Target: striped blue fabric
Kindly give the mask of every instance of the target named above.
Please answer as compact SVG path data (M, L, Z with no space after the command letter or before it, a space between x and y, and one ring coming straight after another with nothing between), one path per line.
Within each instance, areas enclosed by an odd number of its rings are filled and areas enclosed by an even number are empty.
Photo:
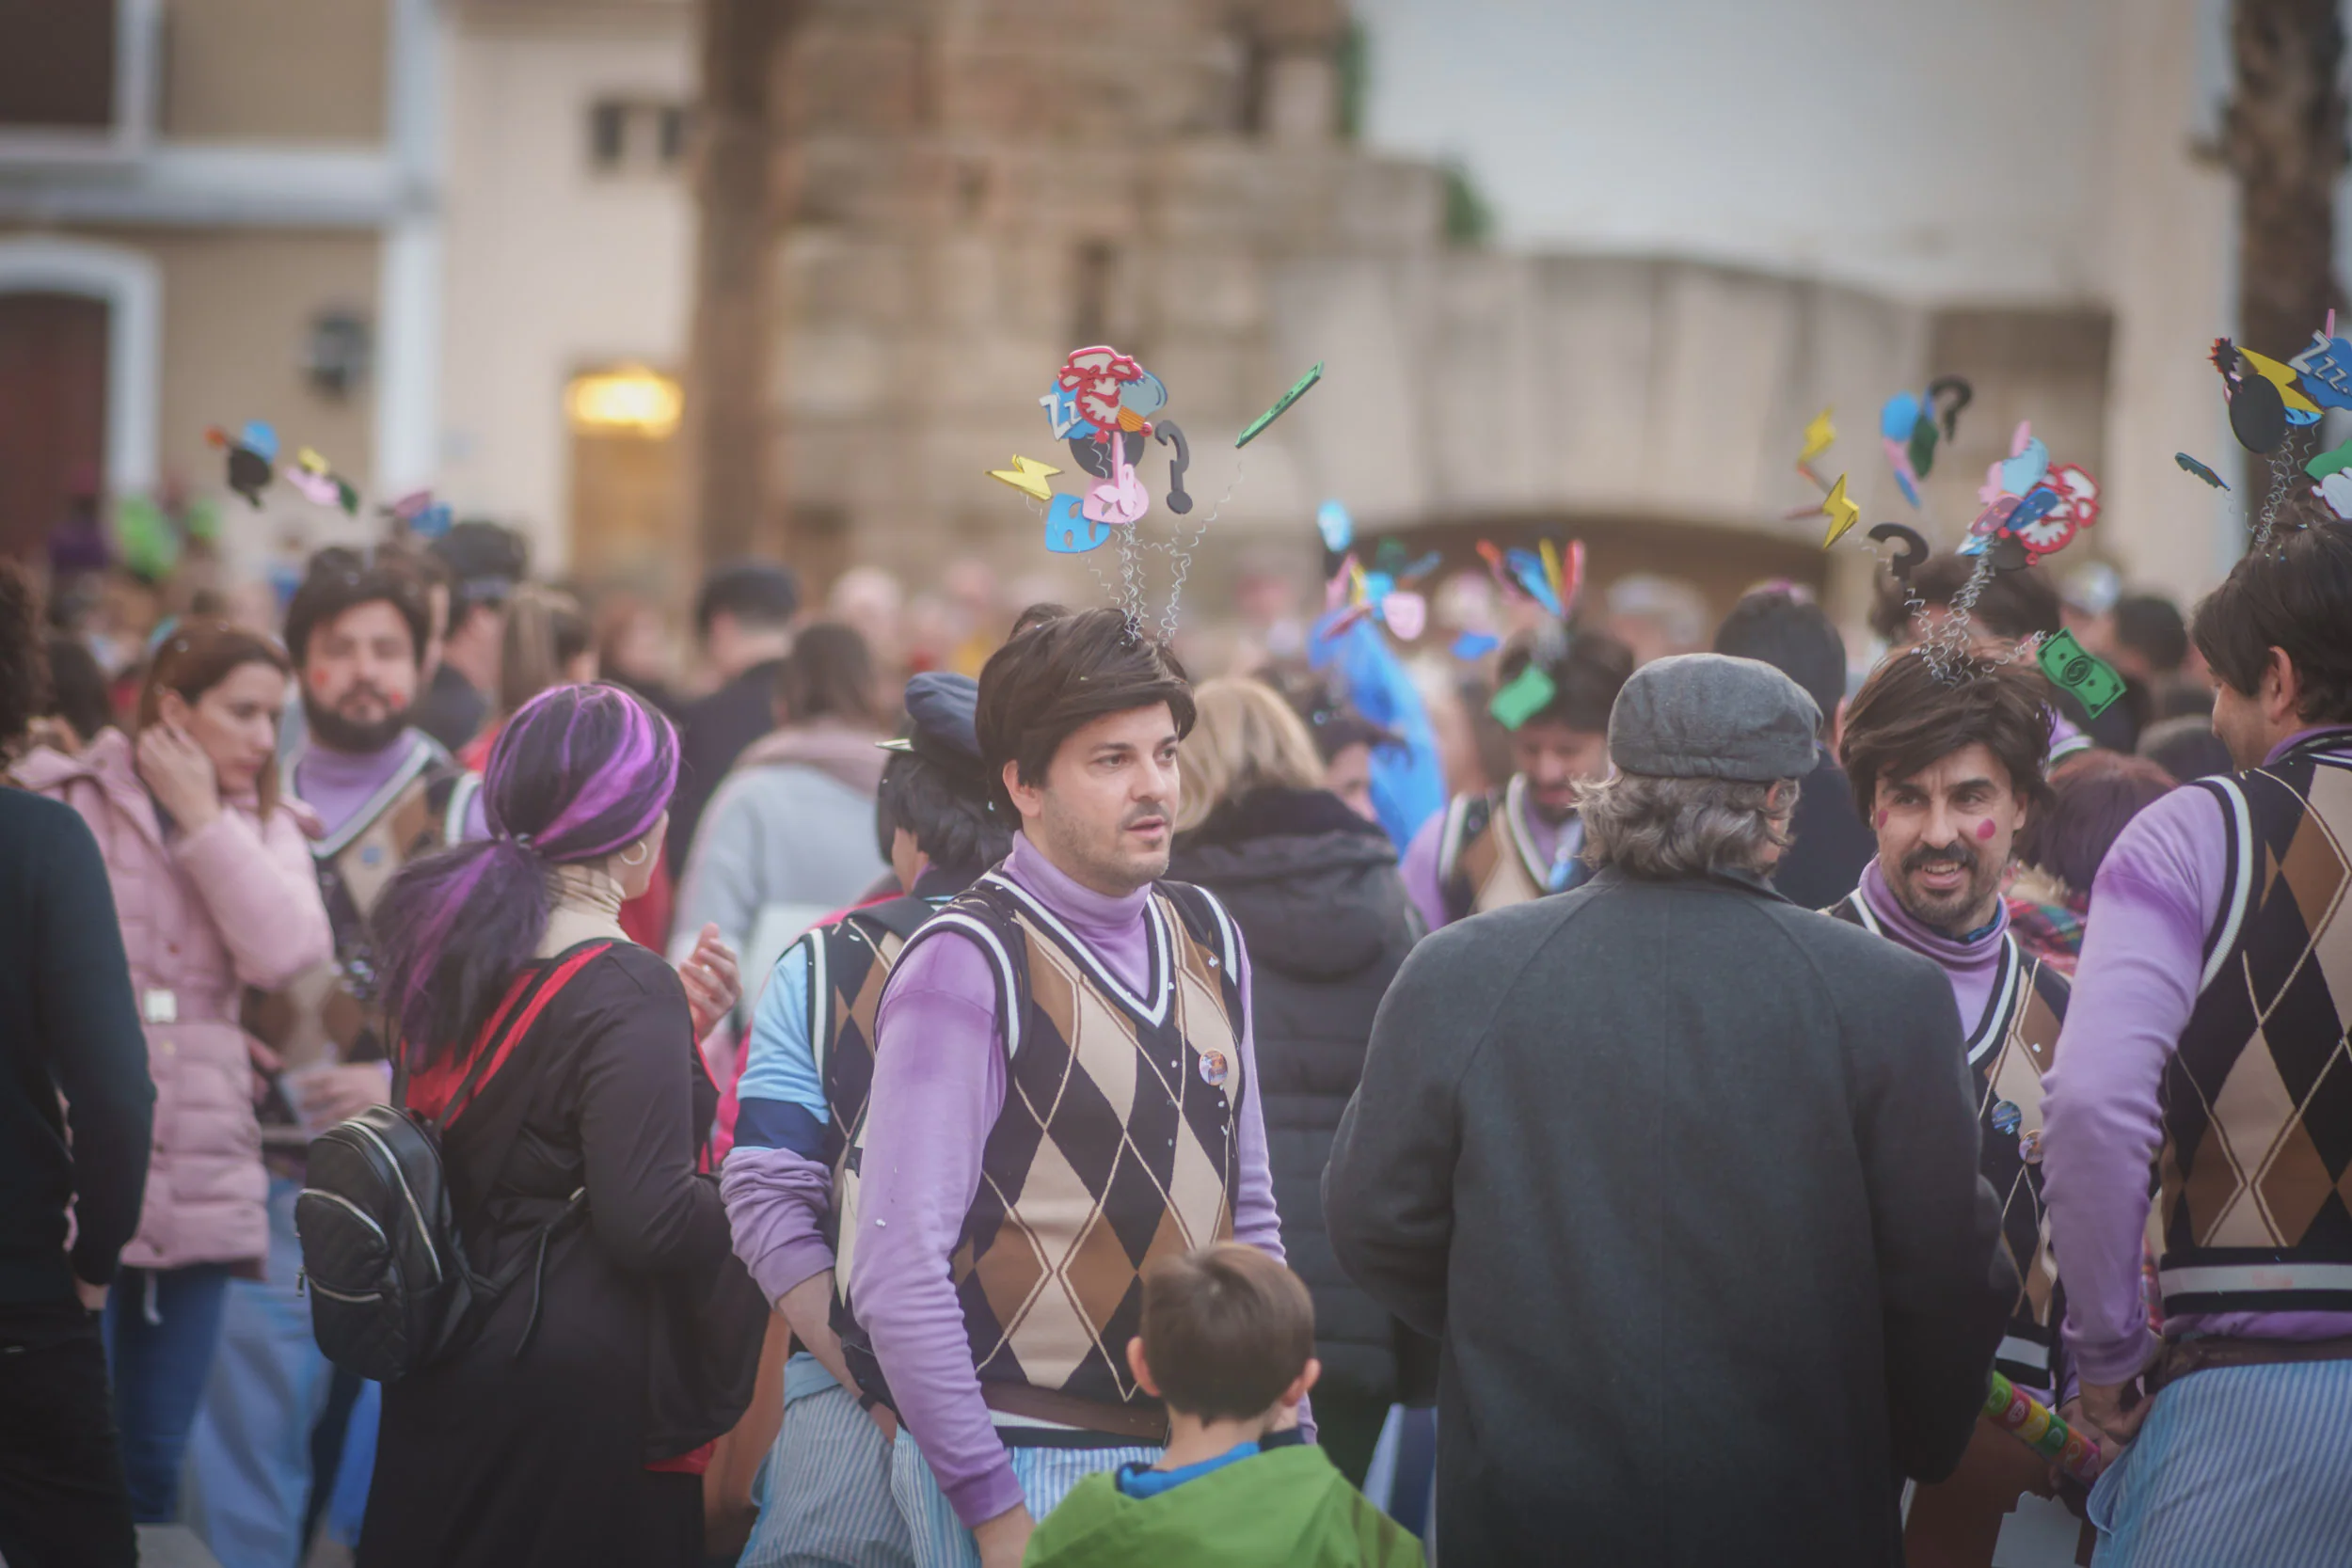
M827 1373L813 1390L789 1399L779 1433L764 1463L754 1492L760 1511L751 1538L739 1560L739 1568L909 1568L917 1561L907 1525L893 1495L891 1446L853 1397ZM791 1379L787 1363L787 1390L814 1380ZM791 1361L818 1365L803 1353Z
M957 1518L913 1439L901 1431L892 1456L892 1487L912 1541L916 1568L979 1568L980 1559L971 1532ZM1041 1520L1089 1474L1116 1469L1126 1463L1155 1463L1163 1450L1156 1446L1099 1449L1010 1448L1010 1460L1032 1518Z
M2093 1568L2352 1568L2352 1360L2216 1369L2196 1372L2167 1387L2157 1398L2138 1436L2092 1491L2088 1513L2101 1533Z

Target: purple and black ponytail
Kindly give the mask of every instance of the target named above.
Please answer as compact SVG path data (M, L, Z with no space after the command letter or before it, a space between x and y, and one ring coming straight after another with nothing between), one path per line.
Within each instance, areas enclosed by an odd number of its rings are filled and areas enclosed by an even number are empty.
M559 864L601 862L645 836L667 807L678 776L677 743L670 723L618 686L599 684L556 687L532 699L508 719L489 756L482 793L488 837L421 858L401 868L384 891L372 915L381 999L395 1037L404 1042L412 1069L466 1052L516 973L534 954L547 929L549 909L548 873Z

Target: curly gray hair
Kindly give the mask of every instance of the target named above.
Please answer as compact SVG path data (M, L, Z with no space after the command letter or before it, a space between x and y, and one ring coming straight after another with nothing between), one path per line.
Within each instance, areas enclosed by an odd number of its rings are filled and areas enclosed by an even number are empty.
M1708 778L1679 778L1617 773L1603 780L1578 785L1578 808L1585 832L1583 858L1596 868L1612 866L1644 879L1680 879L1726 870L1763 874L1794 840L1788 827L1800 788L1793 779L1768 784Z

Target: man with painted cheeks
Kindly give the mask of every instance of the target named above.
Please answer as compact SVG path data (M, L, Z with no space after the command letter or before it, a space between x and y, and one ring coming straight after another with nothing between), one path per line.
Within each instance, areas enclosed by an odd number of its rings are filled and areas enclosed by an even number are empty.
M1942 672L1917 649L1902 649L1876 669L1849 705L1839 750L1859 810L1876 836L1877 852L1854 891L1828 911L1934 959L1949 978L1979 1102L1981 1172L2004 1201L2003 1238L2021 1285L1995 1364L2018 1386L2051 1396L2062 1382L2056 1362L2063 1300L2043 1222L2042 1076L2052 1066L2070 991L2064 975L2025 954L2009 930L2003 886L2014 842L2032 812L2046 806L2050 687L2030 665L1963 655ZM1991 1477L2013 1470L2019 1446L1982 1420L1958 1478L1922 1491L1910 1512L1905 1539L1923 1556L1931 1534L1969 1529L1949 1513L1991 1492ZM2012 1478L2028 1486L2042 1478L2036 1460ZM1981 1485L1969 1472L1987 1467Z
M1087 1473L1155 1459L1167 1442L1166 1411L1134 1378L1124 1347L1140 1331L1143 1269L1157 1259L1235 1239L1282 1259L1249 1027L1248 960L1234 925L1206 892L1164 880L1179 798L1176 750L1195 715L1188 681L1175 658L1119 610L1032 610L979 675L975 731L996 805L1020 829L1009 856L910 938L878 1003L873 1085L837 1191L843 1354L869 1402L888 1402L905 1431L893 1454L893 1491L922 1564L1017 1564L1032 1527Z

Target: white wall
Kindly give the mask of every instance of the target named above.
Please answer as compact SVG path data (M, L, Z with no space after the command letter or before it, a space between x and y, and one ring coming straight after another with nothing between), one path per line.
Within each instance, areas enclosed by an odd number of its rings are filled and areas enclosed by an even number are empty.
M568 545L568 441L562 401L565 381L581 368L629 358L675 368L687 344L693 230L691 194L683 174L596 176L587 161L589 104L607 95L691 102L693 85L693 8L678 3L574 14L536 8L505 20L475 18L460 28L451 76L441 493L461 511L479 510L527 529L537 566L559 571Z
M2104 304L2115 314L2100 546L2139 582L2185 595L2211 582L2228 560L2232 506L2173 466L2173 452L2188 450L2243 484L2205 347L2231 328L2235 209L2227 176L2192 150L2212 135L2229 82L2225 0L1353 0L1372 37L1366 135L1382 147L1462 159L1498 214L1503 241L1514 247L1721 259L1931 304Z
M2101 0L1354 0L1372 40L1368 135L1382 145L1464 159L1516 245L1676 254L1814 274L1912 297L2078 299L2098 293L2096 232L2082 214L2097 208L2105 6Z

